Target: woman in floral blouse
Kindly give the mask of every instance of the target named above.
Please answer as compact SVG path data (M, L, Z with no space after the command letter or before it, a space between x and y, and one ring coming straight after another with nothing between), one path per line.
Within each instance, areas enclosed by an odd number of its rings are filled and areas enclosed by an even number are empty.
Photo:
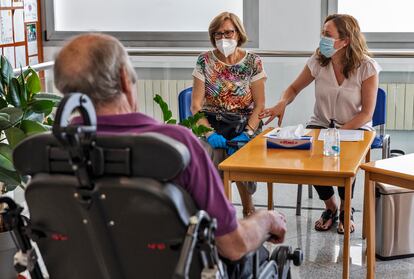
M215 130L206 135L209 151L216 166L228 156L236 151L237 147L247 142L260 131L261 125L258 115L264 107L265 99L264 89L266 77L260 56L240 48L247 40L246 32L239 18L234 13L224 12L214 18L209 27L209 36L214 49L201 54L198 58L193 74L194 78L191 109L193 114L202 111L206 117L201 119L199 123L213 128ZM243 206L243 215L247 216L254 212L251 194L255 191L256 185L252 182L238 182L237 184ZM242 123L233 127L233 121Z

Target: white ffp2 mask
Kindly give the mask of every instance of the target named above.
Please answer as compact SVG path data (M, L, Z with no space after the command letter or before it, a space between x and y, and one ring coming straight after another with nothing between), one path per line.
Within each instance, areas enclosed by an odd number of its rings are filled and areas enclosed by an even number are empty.
M237 46L237 41L233 39L219 39L221 40L216 40L216 45L218 50L226 57L227 57L232 54L233 54Z

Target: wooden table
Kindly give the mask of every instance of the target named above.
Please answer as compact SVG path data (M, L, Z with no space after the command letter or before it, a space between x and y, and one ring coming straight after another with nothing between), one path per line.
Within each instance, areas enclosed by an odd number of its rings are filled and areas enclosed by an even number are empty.
M365 170L365 193L367 206L366 207L367 212L364 217L368 220L364 222L366 227L367 257L367 278L375 278L375 186L373 182L381 182L409 189L414 190L414 154L408 154L410 155L401 156L368 163L361 165L361 168Z
M360 164L367 160L369 163L370 149L375 133L367 131L364 132L364 140L357 142L341 142L341 153L339 158L331 157L327 157L323 155L323 142L317 140L320 130L312 130L312 135L314 139L312 150L267 149L264 134L270 131L269 129L256 137L237 152L225 160L219 165L219 169L224 172L224 185L226 196L232 200L231 181L238 181L276 182L281 183L322 185L329 186L333 185L345 187L345 213L343 258L348 260L343 260L343 278L349 278L350 223L351 197L351 192L352 182L359 168Z

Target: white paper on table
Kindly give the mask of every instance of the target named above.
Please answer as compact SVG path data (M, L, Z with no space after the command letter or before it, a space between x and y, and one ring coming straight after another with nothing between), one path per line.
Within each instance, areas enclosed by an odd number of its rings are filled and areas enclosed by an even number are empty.
M11 7L11 0L1 0L0 2L0 6L3 7Z
M346 130L338 129L340 137L340 141L362 141L364 138L364 131L362 130ZM318 139L318 140L322 141L324 140L327 129L321 129Z
M277 138L277 135L278 133L281 129L281 127L276 127L278 128L275 128L269 132L264 135L264 137L273 138ZM311 129L304 129L304 135L308 135L311 131Z
M39 64L38 56L32 56L30 57L29 58L28 65L31 66L38 64Z
M24 19L24 14L22 9L16 9L14 13L14 19L13 17L14 25L14 38L15 42L21 42L25 41Z
M23 0L13 0L13 7L22 7L23 5Z
M3 44L9 44L13 43L13 39L12 12L11 10L1 10L0 13L0 43Z
M24 3L24 13L25 17L24 21L27 22L31 22L38 21L37 6L37 0L25 0Z
M14 47L6 47L3 49L3 53L4 55L8 60L13 68L16 68L15 61L15 56Z
M16 66L20 68L20 66L23 67L27 66L26 57L26 47L24 46L18 46L15 48L16 62Z
M38 49L37 34L36 24L32 23L34 24L30 24L26 25L27 41L28 52L28 56L36 55L38 53Z

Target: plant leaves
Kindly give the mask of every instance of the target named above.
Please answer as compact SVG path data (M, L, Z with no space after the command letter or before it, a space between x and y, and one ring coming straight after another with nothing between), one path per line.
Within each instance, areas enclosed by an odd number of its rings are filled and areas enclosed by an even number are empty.
M55 102L55 106L59 106L58 105L62 99L62 97L58 95L49 93L38 93L32 98L35 100L48 100L53 101Z
M39 77L36 71L29 67L28 70L25 71L25 75L27 83L27 89L31 94L28 99L34 95L41 91L41 82Z
M1 55L0 60L1 72L0 70L1 76L1 83L4 84L9 85L10 80L13 76L13 69L11 65L5 56Z
M14 164L13 166L12 159L12 149L8 144L0 143L0 167L10 171L15 171Z
M27 136L43 132L50 130L49 129L43 125L35 121L29 120L23 120L20 127Z
M16 171L10 171L6 169L0 167L0 181L6 184L7 187L4 192L5 192L9 191L11 187L9 186L14 186L13 189L21 183L21 178Z
M17 78L17 79L19 83L20 90L19 91L19 97L21 105L22 108L26 108L27 102L30 96L29 95L28 97L29 93L27 89L27 85L24 76L22 68L21 69L21 73Z
M177 122L177 120L175 119L171 119L166 122L168 124L176 124Z
M9 103L10 103L15 107L21 107L20 98L20 85L19 81L15 78L12 78L10 83L9 90L8 94L6 98Z
M28 110L25 114L24 120L30 120L35 121L41 123L43 123L45 117L43 113L38 113Z
M50 100L35 100L29 106L31 110L37 113L44 113L45 116L49 115L52 111L54 107L55 102Z
M12 124L9 119L10 119L10 116L9 115L4 113L0 113L0 130L4 130L7 129L12 126Z
M0 109L3 108L7 107L8 105L7 101L4 99L0 97ZM0 86L1 88L1 83Z
M8 115L9 117L9 121L14 125L19 122L22 118L23 114L23 112L20 108L12 107L8 107L0 109L0 115L3 113Z
M160 107L161 110L163 114L163 119L165 123L170 123L170 120L175 120L174 125L177 121L174 119L172 119L172 113L170 109L169 111L168 105L162 98L160 95L156 94L154 98L153 99Z
M25 133L20 129L16 127L12 127L5 130L5 134L8 142L13 149L20 141L21 141L26 137Z

